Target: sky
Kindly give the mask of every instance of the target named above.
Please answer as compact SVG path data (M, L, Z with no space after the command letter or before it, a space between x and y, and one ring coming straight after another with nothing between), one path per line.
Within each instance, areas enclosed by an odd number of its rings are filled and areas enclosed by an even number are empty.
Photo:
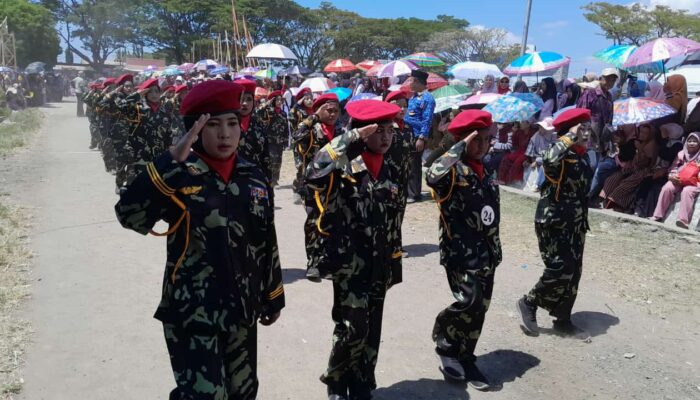
M598 71L609 65L597 61L592 55L613 43L607 40L597 26L589 22L583 17L581 7L592 2L576 0L533 0L528 44L540 51L553 51L572 58L569 76L574 77L583 75L586 71ZM355 12L365 17L384 18L413 17L433 20L438 15L450 15L468 20L471 26L477 25L492 28L502 28L508 30L512 39L520 43L522 39L527 0L351 0L331 0L335 7ZM700 0L639 0L646 5L666 5L676 8L700 12ZM294 0L304 7L316 8L323 0ZM627 5L634 0L607 0L611 3Z

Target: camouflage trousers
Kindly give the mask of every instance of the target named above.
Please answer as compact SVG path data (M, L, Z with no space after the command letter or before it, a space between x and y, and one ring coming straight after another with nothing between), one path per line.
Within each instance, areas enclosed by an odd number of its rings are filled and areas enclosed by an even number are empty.
M236 332L201 333L178 327L168 323L164 323L165 338L177 387L170 392L169 400L244 400L255 399L258 391L258 382L256 373L257 351L257 327L241 325Z
M535 224L537 238L542 259L545 265L545 269L541 278L527 296L529 302L547 310L552 316L562 319L569 319L577 294L578 287L582 272L582 267L585 238L585 228L582 224L574 228L562 229L548 227L541 224Z
M475 362L474 353L485 319L490 303L493 290L495 268L487 267L479 269L456 269L446 267L448 282L453 295L457 301L453 303L438 314L434 326L432 336L433 340L436 344L436 351L439 355L453 357L463 363Z
M101 145L103 159L106 171L111 172L115 171L117 167L115 152L113 144L111 138L105 138L103 136L102 147Z
M284 146L275 144L269 144L270 161L271 179L273 187L277 185L279 180L283 154Z
M116 174L115 183L118 188L126 185L127 181L129 162L129 153L126 148L126 144L125 141L117 141L113 140L112 143L114 148L115 156Z
M303 176L304 172L302 166L303 168L303 159L301 155L296 148L293 148L294 161L296 170L295 178L293 182L293 189L294 193L299 194L304 198L307 190L304 184Z
M327 369L319 379L337 394L345 394L349 388L351 398L368 398L371 391L376 388L375 371L380 343L385 291L370 290L372 286L357 277L351 277L334 280L333 287L334 297L333 301L332 316L335 326L333 334L333 344Z
M90 134L91 138L90 143L90 148L92 149L97 148L101 148L102 144L102 140L100 134L98 126L95 122L91 121L89 125Z

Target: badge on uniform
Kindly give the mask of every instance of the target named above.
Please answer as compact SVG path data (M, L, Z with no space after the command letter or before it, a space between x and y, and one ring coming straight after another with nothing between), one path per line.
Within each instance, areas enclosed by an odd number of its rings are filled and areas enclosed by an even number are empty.
M266 199L268 198L268 194L267 189L259 187L252 186L250 189L251 197L255 202L257 202L262 199Z
M189 165L187 169L188 173L192 176L197 176L202 174L203 172L202 170L198 168L193 165Z
M389 188L391 193L393 197L397 197L399 194L399 186L395 184L391 183Z

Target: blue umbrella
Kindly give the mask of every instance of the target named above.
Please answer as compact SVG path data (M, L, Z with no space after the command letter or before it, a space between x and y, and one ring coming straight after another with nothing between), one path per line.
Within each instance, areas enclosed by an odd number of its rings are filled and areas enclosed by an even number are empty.
M8 67L0 66L0 73L14 72L14 70Z
M336 95L341 102L351 97L352 93L352 90L348 88L341 87L337 87L328 90L324 93L332 93L336 94Z
M229 72L229 68L224 66L219 66L221 67L216 67L210 70L209 71L209 75L214 76L220 74L225 74Z
M165 69L161 75L166 76L176 76L182 74L182 73L183 72L176 68L167 68L169 69Z
M508 94L517 97L522 100L525 101L529 102L536 106L538 110L540 110L544 107L544 103L541 97L538 95L534 93L512 93Z
M516 59L506 68L502 71L508 75L514 75L535 74L541 72L553 70L557 69L570 63L571 59L554 52L535 52L531 53L527 53Z
M494 121L501 123L508 123L528 120L542 108L537 108L537 105L529 101L524 100L518 97L510 95L504 95L487 105L483 110L491 113Z
M352 97L348 102L348 104L355 101L361 100L365 100L369 99L373 100L377 100L381 101L381 96L379 96L373 93L362 93Z
M664 72L664 66L663 62L659 61L652 63L627 68L623 65L631 55L636 51L638 47L633 45L613 45L594 54L595 57L620 69L624 69L630 72L637 73L647 72L654 73L660 73Z

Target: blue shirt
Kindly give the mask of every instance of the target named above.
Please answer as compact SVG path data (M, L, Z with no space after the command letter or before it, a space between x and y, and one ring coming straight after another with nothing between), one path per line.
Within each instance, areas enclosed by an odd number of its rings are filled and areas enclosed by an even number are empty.
M426 89L424 92L415 94L408 102L408 109L404 121L412 127L414 136L418 138L427 139L431 131L432 125L433 113L436 105L433 97Z

